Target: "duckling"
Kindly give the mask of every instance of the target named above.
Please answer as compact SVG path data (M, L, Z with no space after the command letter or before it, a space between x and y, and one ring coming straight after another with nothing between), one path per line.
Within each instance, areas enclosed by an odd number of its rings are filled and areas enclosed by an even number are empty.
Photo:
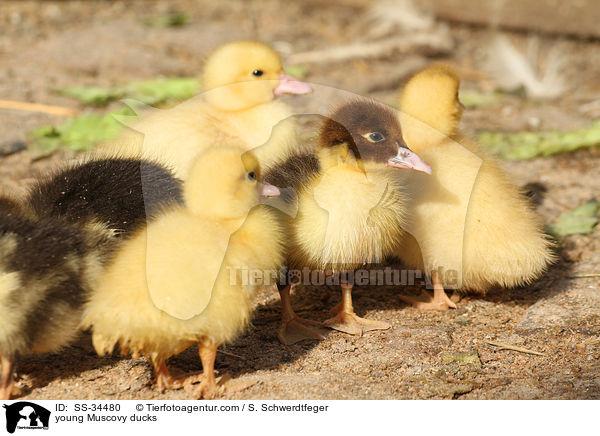
M356 100L343 104L324 120L320 130L317 152L291 156L283 163L268 171L266 180L282 187L292 187L298 195L285 200L297 203L297 216L285 218L288 236L287 247L287 266L295 271L306 267L319 271L332 271L343 276L365 264L381 262L400 242L406 220L408 196L405 175L397 169L404 168L430 173L430 167L405 145L397 115L391 108L369 100ZM362 318L354 313L351 295L352 283L344 279L340 282L342 289L342 302L332 310L336 314L324 323L325 326L351 334L362 335L365 331L389 328L389 324ZM290 306L290 285L280 288L283 322L278 338L284 343L293 343L306 337L322 340L322 335L312 327L315 322L298 318Z
M118 343L121 351L145 355L152 364L159 389L178 388L198 380L191 376L183 380L174 379L167 370L166 359L199 342L199 354L203 369L200 386L194 396L212 398L217 392L214 371L215 354L219 345L233 340L242 332L250 319L253 294L263 281L244 282L242 271L260 272L277 271L282 263L282 229L277 216L265 206L257 206L260 196L275 196L280 193L276 187L261 182L260 164L254 154L235 147L222 146L206 149L196 161L183 188L184 204L168 208L121 245L106 269L92 295L83 318L83 327L91 327L94 347L100 355L110 353Z
M195 157L205 148L216 143L236 145L249 150L269 142L269 146L257 150L259 161L265 164L277 158L295 143L293 124L277 130L281 137L270 140L272 127L292 115L290 108L275 97L284 94L302 94L311 92L310 86L285 74L278 54L268 45L252 41L233 41L220 46L208 57L203 70L203 83L206 92L167 110L154 111L144 116L116 141L103 148L104 151L126 153L162 161L172 167L176 177L185 180Z
M412 235L406 235L395 254L410 267L423 269L431 278L434 290L433 299L428 293L425 299L404 298L421 309L446 310L457 306L446 296L444 287L483 293L494 286L512 287L528 283L540 276L553 259L550 242L544 235L541 220L520 190L513 184L494 158L485 153L477 144L463 137L458 130L463 108L458 99L459 79L450 67L434 66L421 71L408 81L400 98L401 124L407 144L432 165L433 177L421 177L417 174L410 175L411 183L419 187L411 207L412 219L409 230Z
M102 246L110 237L112 231L96 223L73 224L61 219L53 218L31 219L26 208L8 198L1 198L0 203L0 311L2 315L0 326L0 399L9 399L13 391L13 373L16 361L23 356L40 353L55 352L67 345L76 337L84 306L100 266L101 261L97 254L97 246Z
M128 158L113 158L96 161L72 163L35 182L22 204L7 197L0 197L0 296L1 310L13 313L0 331L0 358L2 365L1 395L10 396L12 371L16 357L23 355L56 351L69 344L78 331L78 325L88 293L118 240L123 239L161 209L182 202L180 181L174 178L168 169L156 163ZM23 307L16 307L23 301Z
M154 217L159 211L172 205L182 203L181 181L175 178L168 168L158 163L147 160L114 156L95 160L86 160L68 164L37 180L31 188L25 202L35 216L40 218L56 217L74 223L95 220L114 230L116 236L133 233L135 229Z

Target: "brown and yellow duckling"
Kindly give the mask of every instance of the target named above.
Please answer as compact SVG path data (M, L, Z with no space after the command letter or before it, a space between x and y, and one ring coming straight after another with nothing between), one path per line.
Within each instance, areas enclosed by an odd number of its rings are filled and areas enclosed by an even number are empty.
M430 167L406 146L396 112L388 107L370 100L356 100L343 105L324 120L320 131L317 148L314 153L290 156L287 160L268 172L266 179L282 187L292 187L298 194L286 200L297 204L297 216L286 218L287 240L287 267L292 270L301 270L307 266L310 270L329 271L343 275L367 264L378 263L393 252L402 239L408 210L407 173L398 169L409 169L430 173ZM342 302L332 310L336 314L323 325L348 333L360 335L369 330L390 328L388 323L361 318L355 314L351 299L352 284L341 279ZM290 286L280 289L283 322L279 337L282 342L290 344L306 337L321 339L321 334L313 328L315 323L297 318L290 304Z

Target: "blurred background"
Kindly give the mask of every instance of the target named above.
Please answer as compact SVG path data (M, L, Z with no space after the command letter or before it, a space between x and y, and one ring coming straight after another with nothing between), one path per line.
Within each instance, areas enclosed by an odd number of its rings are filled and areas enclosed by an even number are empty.
M403 380L396 391L385 391L395 383L358 380L346 391L322 386L322 378L304 378L298 396L314 393L313 397L418 398L445 398L470 394L472 398L501 398L505 389L509 398L600 398L600 326L598 284L600 280L600 233L598 229L600 178L600 4L594 0L413 0L300 0L292 2L268 0L20 1L2 0L0 10L0 189L22 191L37 174L115 134L120 127L111 114L123 112L122 98L134 98L153 106L167 107L201 92L199 74L206 54L221 43L235 39L256 39L273 45L282 56L288 73L306 81L369 95L395 107L403 84L414 72L433 63L453 64L462 80L460 98L466 109L461 128L499 158L511 177L531 195L549 230L560 241L560 263L540 282L526 289L465 303L471 309L443 314L404 313L401 317L415 326L415 343L403 336L403 366L393 369ZM488 349L479 350L474 375L466 383L454 373L452 381L439 375L439 352L449 346L443 338L446 330L453 332L456 325L461 325L464 345L491 335L519 345L554 343L553 359L533 362L520 355L504 360ZM340 338L320 353L302 344L290 351L269 347L270 359L254 363L244 350L268 347L245 338L233 350L245 356L244 366L234 357L221 356L218 364L237 372L250 368L267 373L275 368L301 372L312 358L325 359L352 346L350 340ZM128 386L126 374L142 377L144 364L115 362L105 385L127 386L122 391L100 390L97 396L132 395L145 387ZM55 396L63 392L85 397L88 393L58 383L51 373L48 386L33 394ZM330 367L333 372L360 371L360 364L342 360ZM393 366L388 359L378 370L384 382ZM82 370L85 377L100 377L92 362ZM195 364L195 357L183 358L178 364L184 369ZM281 382L288 392L300 382L294 378ZM47 362L41 359L24 364L45 369ZM543 378L555 376L554 388L542 383ZM450 374L463 364L450 359ZM275 390L265 391L275 397L288 395ZM370 394L361 391L361 385L373 386ZM263 395L258 387L247 396ZM405 308L398 301L393 311ZM372 301L374 309L385 309ZM374 348L385 346L374 340Z
M589 149L600 142L600 127L593 121L600 117L599 5L591 0L581 0L567 4L558 1L476 0L350 0L281 2L273 1L39 1L3 1L0 5L0 96L2 100L0 155L19 154L13 163L18 164L62 150L84 150L119 129L100 115L123 109L121 98L134 98L155 106L168 106L193 95L203 89L197 78L206 54L220 43L234 39L255 39L270 43L281 53L289 73L311 82L335 87L376 98L394 107L404 80L427 64L443 62L456 66L462 81L461 100L467 109L462 127L501 157L520 160L584 149L594 157L597 151ZM13 101L59 106L49 110L16 106ZM19 166L10 165L10 179L25 177ZM541 135L507 136L498 132L535 132ZM575 168L588 160L565 157ZM567 137L549 133L554 130L572 134ZM32 155L20 153L27 146Z

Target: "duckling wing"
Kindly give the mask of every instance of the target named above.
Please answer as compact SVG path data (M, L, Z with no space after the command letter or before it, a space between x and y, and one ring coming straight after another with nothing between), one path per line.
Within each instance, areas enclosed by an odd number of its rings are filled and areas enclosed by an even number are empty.
M404 210L406 202L406 197L403 193L403 191L398 189L398 186L394 186L393 182L388 183L386 186L377 204L374 205L369 211L369 220L374 220L377 216L385 214L391 215L396 214L401 221L404 217Z

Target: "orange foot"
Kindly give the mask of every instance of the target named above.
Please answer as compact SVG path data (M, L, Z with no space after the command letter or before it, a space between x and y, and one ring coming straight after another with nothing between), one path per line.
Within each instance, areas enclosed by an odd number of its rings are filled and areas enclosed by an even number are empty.
M401 299L406 302L421 310L428 310L445 311L451 308L456 309L457 307L455 303L451 301L445 292L435 292L433 297L426 291L422 291L421 295L417 297L400 296Z
M173 377L168 370L165 363L163 361L156 370L155 383L158 390L161 393L167 390L174 390L183 388L187 377L185 378Z
M21 393L19 388L18 390L13 384L0 388L0 400L9 400L12 398L16 397Z
M318 327L323 325L322 323L306 319L304 319L294 315L292 319L282 321L282 325L279 331L278 336L279 340L284 344L289 345L296 343L302 340L309 339L324 340L325 338L326 332L318 328L313 328L309 326L316 326Z
M8 400L14 395L18 395L20 392L16 387L14 383L14 369L15 363L13 359L6 356L0 355L0 400Z
M223 388L218 386L214 378L203 377L198 387L192 391L191 395L193 399L206 399L208 400L213 399L223 392Z
M284 288L279 290L282 309L282 324L278 334L278 338L283 344L290 345L305 339L309 339L324 340L326 332L317 328L313 328L310 326L322 327L321 323L301 318L296 315L292 307L290 294L292 285L288 285Z
M342 292L342 301L331 310L336 315L325 321L324 325L336 330L349 334L362 336L365 332L375 330L385 330L391 328L391 325L385 322L365 319L356 315L353 308L351 295L352 285L343 281L341 284Z
M445 292L443 283L437 271L431 271L430 274L434 290L433 297L426 291L422 291L422 294L418 298L402 296L399 298L421 310L430 310L445 311L451 308L456 309L457 307L455 303L451 301Z
M335 316L325 321L324 324L325 325L332 329L340 331L348 334L361 336L366 332L374 330L385 330L391 328L390 324L385 322L367 319L357 316L354 312L338 311Z

